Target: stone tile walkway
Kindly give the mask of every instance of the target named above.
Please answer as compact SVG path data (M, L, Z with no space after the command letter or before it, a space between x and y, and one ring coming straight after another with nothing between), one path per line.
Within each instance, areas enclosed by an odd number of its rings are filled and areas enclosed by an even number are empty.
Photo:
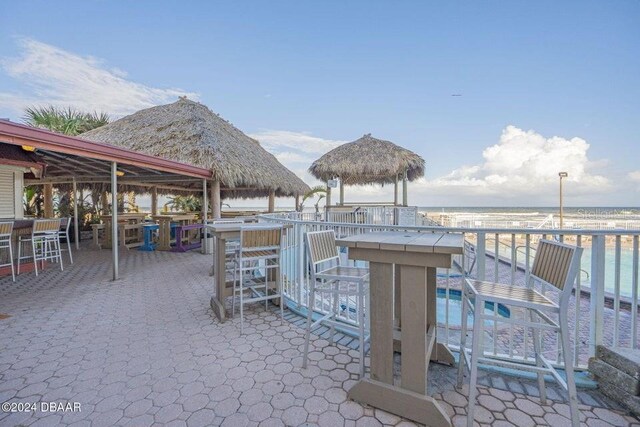
M0 402L79 402L80 412L44 412L0 413L0 426L32 426L75 425L79 426L148 425L198 426L215 425L244 426L320 425L325 426L412 425L399 417L346 400L346 392L357 379L357 350L332 344L322 337L314 338L309 369L301 369L304 330L298 325L299 318L289 311L284 322L273 312L257 307L249 312L245 334L241 336L237 319L220 324L211 313L209 302L213 287L208 271L209 258L196 253L182 254L132 251L121 254L122 280L110 283L109 251L85 250L76 254L76 263L61 272L54 265L37 278L31 273L20 276L17 284L0 277L0 313L11 316L0 320ZM568 425L568 408L556 387L550 386L551 405L540 406L534 383L483 372L480 402L476 420L482 425L504 426L509 425ZM465 422L466 393L454 389L455 369L437 365L430 369L429 388L458 426ZM584 423L589 426L636 425L640 423L596 391L579 392Z

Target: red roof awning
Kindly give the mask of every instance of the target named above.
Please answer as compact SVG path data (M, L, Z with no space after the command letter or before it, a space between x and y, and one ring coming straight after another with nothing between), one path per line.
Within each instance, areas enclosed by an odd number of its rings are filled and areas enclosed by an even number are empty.
M81 138L68 136L41 129L15 123L5 120L0 120L0 142L17 146L31 146L37 149L92 159L112 162L176 174L195 178L212 179L212 174L210 170L149 155L106 144L83 140Z

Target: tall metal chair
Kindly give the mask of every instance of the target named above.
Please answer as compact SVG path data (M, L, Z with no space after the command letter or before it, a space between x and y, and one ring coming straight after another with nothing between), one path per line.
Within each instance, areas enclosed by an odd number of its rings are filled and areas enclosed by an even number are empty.
M8 263L0 264L0 267L12 266L11 267L12 278L15 283L16 278L14 266L13 261L12 242L13 222L0 222L0 252L8 249Z
M27 236L19 236L18 243L18 258L17 273L19 276L20 270L20 261L24 259L33 259L36 277L38 274L38 268L37 263L41 260L41 267L44 268L44 261L52 260L59 262L61 271L63 271L63 262L61 253L59 232L60 228L60 219L40 219L34 221L31 235ZM31 255L22 255L23 247L27 244L31 244Z
M525 287L466 279L463 294L461 347L458 377L458 388L462 385L465 365L470 369L470 381L467 426L472 427L477 393L477 374L479 365L514 367L537 373L541 402L546 405L546 396L544 374L551 374L568 393L572 423L575 427L579 426L579 414L573 367L573 355L569 340L570 332L568 326L568 308L574 282L579 271L579 261L584 249L549 240L541 240L538 245L535 258ZM524 357L521 361L507 360L491 354L485 354L483 344L484 324L485 320L490 320L510 323L532 329L534 354L534 359ZM566 380L561 377L553 365L542 354L541 331L559 333L566 376ZM485 302L521 308L527 311L528 318L516 319L495 316L484 312ZM471 353L466 347L468 309L473 312L473 339ZM534 288L534 284L539 284L546 289L558 291L558 303Z
M59 237L65 241L67 245L67 249L61 249L61 251L68 251L71 265L73 263L73 259L69 234L69 231L72 217L68 217L66 218L61 218L60 221Z
M340 265L340 256L337 248L334 230L306 232L306 247L311 269L311 279L309 293L309 302L307 312L307 321L303 363L303 369L307 366L311 331L317 326L326 323L331 327L332 342L336 325L345 328L349 327L336 319L340 314L341 305L339 303L340 298L346 299L347 311L349 307L348 300L353 297L357 298L357 329L360 357L359 366L360 376L364 377L364 370L365 344L368 339L365 335L365 322L364 309L368 291L369 270L365 268L344 266ZM313 323L313 315L316 303L316 293L327 294L331 297L330 304L325 308L329 311Z
M280 299L281 318L284 319L284 301L282 289L282 281L280 267L280 260L282 240L282 225L256 226L241 226L240 243L234 258L235 269L234 278L234 287L232 307L232 313L235 313L236 296L239 296L240 302L241 332L244 332L244 315L243 308L246 303L259 302L265 301L265 309L268 309L268 301L272 299ZM275 291L270 288L270 279L275 282ZM256 276L256 271L264 271L264 276Z

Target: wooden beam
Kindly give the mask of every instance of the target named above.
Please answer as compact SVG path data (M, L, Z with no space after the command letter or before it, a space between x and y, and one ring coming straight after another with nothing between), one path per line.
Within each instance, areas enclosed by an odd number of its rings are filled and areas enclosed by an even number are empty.
M152 215L157 215L158 199L157 187L153 186L151 192L151 207Z
M270 190L268 198L268 211L269 213L273 213L275 210L275 190Z
M127 185L132 186L147 187L151 188L155 187L158 189L173 191L178 191L201 192L202 190L201 186L194 187L186 187L178 185L166 185L168 184L161 185L154 183L150 183L127 180L119 180L118 185ZM109 184L111 180L95 180L87 181L80 179L76 182L85 184L100 183ZM24 185L42 185L43 183L38 180L26 180ZM63 181L50 182L46 184L63 184L72 183L72 179L68 181Z
M211 192L212 214L212 219L221 219L221 211L220 180L214 180L211 187Z
M45 218L53 218L53 186L50 184L45 184L43 192L44 194L44 214Z
M344 204L344 183L342 179L340 179L340 189L339 187L340 194L339 192L340 200L340 205L343 206Z
M331 187L328 186L328 182L326 188L327 189L326 196L326 205L327 211L331 204Z
M300 204L300 195L297 194L295 197L295 210L298 211Z

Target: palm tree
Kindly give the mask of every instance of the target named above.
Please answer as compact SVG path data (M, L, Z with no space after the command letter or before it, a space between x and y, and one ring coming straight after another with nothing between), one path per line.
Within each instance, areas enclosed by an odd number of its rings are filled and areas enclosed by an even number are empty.
M89 113L76 110L70 107L66 108L60 108L53 106L47 106L43 107L31 107L26 109L23 121L30 126L47 129L56 132L74 136L102 126L109 123L110 119L106 113Z
M91 113L79 111L70 107L66 108L59 108L51 105L40 107L35 106L27 108L23 120L25 124L35 127L41 128L71 136L75 136L109 123L110 119L106 113L99 113L95 112ZM27 198L28 201L34 200L41 200L41 189L37 188L35 198L32 196ZM93 200L97 200L99 196L96 194ZM92 211L96 211L96 207L94 203ZM68 192L67 196L69 199L70 195Z
M326 197L327 189L323 186L315 186L305 193L298 209L299 213L303 211L305 201L318 195L318 199L315 204L315 209L317 214L319 211L319 204L322 199Z

